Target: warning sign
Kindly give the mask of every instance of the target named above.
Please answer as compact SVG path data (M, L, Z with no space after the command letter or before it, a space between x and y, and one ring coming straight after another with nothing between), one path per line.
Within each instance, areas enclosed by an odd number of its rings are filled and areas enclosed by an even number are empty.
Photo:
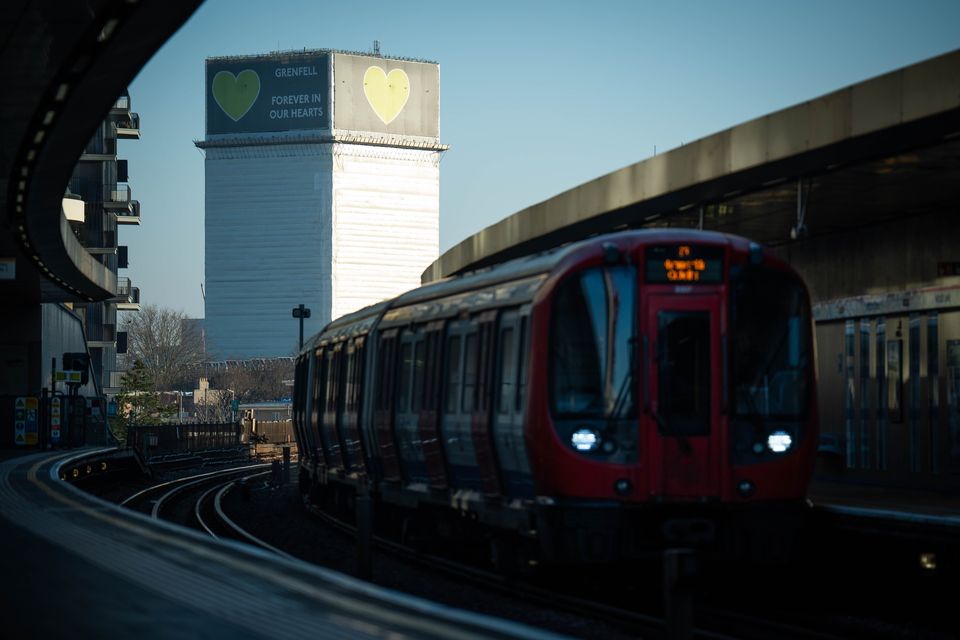
M39 423L38 416L39 400L35 397L25 397L25 404L26 411L25 420L25 444L29 446L38 444L38 439Z
M61 435L61 401L59 397L53 397L51 400L51 439L54 444L59 443Z

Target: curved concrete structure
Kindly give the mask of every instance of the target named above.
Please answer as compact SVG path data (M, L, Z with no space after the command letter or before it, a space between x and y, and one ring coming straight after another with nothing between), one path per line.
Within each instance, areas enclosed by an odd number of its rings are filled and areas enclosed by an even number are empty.
M714 205L777 183L829 172L838 167L886 156L936 143L960 132L960 51L955 51L883 75L742 124L595 179L503 219L451 248L426 270L421 279L425 283L615 229L668 223L690 225L683 212L698 211L701 206Z
M0 66L4 89L0 99L0 221L11 233L0 238L0 256L8 258L17 254L15 292L26 301L98 301L115 296L116 277L78 243L62 214L61 199L79 155L108 110L142 66L199 5L199 0L143 0L133 3L122 0L105 0L85 2L27 0L2 9L9 18L0 29Z

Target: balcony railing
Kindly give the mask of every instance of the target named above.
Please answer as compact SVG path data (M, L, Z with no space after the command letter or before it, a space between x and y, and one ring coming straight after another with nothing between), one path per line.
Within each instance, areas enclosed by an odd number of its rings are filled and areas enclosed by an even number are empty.
M130 110L130 98L129 94L124 94L117 99L112 108L115 110Z
M140 201L136 200L131 200L130 203L131 206L129 211L117 211L117 224L140 225Z
M127 277L121 277L117 279L117 299L127 299L131 296L132 290L137 288L132 286L131 278Z
M140 119L138 113L130 113L129 117L121 119L115 122L116 137L123 139L140 139Z
M130 278L126 277L121 277L117 279L117 296L113 299L117 304L117 310L134 310L138 311L140 308L140 292L138 287L133 287Z
M94 347L105 347L114 345L116 341L116 326L111 324L105 324L100 326L100 332L91 330L91 334L88 338L88 345Z
M117 142L115 137L108 137L101 139L98 135L89 141L84 150L80 158L81 161L86 160L101 160L101 158L91 158L88 156L116 156L117 150Z
M104 185L104 207L108 209L124 209L128 211L132 211L132 192L130 186L126 184L119 184L115 185Z

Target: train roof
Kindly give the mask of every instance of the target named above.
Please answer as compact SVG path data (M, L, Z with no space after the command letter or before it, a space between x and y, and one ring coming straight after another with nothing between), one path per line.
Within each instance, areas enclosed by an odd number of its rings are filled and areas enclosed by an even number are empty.
M384 315L384 326L403 324L412 316L423 320L456 315L459 308L479 308L485 300L488 306L501 306L529 301L550 272L561 262L582 248L615 240L625 240L634 245L641 244L703 241L745 249L748 241L740 237L713 231L703 231L688 229L664 228L622 231L599 235L533 255L517 258L500 264L444 279L410 290L392 299L374 304L336 319L304 344L305 352L325 343L367 333ZM431 304L440 300L449 300L449 304ZM410 309L406 315L399 312L404 309Z

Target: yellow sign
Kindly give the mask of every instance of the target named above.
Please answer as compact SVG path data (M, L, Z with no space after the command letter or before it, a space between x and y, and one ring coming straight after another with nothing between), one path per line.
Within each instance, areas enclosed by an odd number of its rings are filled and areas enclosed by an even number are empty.
M365 97L380 120L385 124L389 124L398 116L405 106L410 96L410 83L409 78L403 70L398 68L393 69L388 73L378 66L371 66L366 70L363 80Z

